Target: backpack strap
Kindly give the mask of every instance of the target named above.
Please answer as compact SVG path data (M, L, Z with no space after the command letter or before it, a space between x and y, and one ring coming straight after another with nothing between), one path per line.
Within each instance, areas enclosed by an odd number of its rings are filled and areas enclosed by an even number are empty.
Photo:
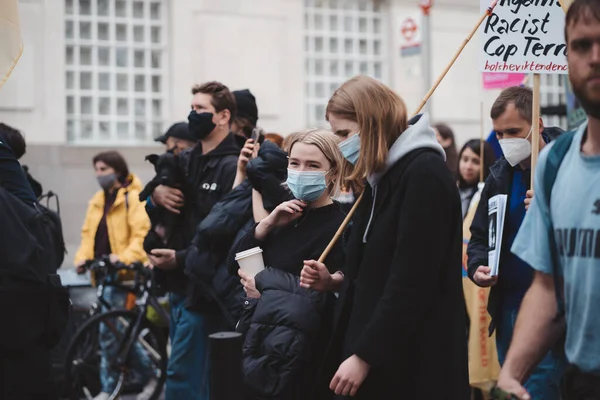
M550 211L552 189L555 182L560 167L572 143L575 133L573 131L564 133L557 138L549 152L546 164L543 178L544 188L544 193L548 208ZM550 251L552 265L552 269L555 285L555 294L557 305L557 314L555 318L557 320L563 317L564 313L564 303L558 283L560 276L560 264L558 247L556 241L552 220L550 215L549 233Z
M41 203L42 200L46 199L46 208L51 209L50 206L50 199L53 198L55 199L56 208L56 212L59 216L60 214L60 207L58 195L52 191L48 191L46 194L42 194L38 200Z

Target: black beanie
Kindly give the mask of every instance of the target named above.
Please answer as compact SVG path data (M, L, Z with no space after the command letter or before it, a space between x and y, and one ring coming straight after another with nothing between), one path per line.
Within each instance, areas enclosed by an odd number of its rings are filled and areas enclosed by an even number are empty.
M242 90L234 91L233 94L235 98L237 108L236 115L240 117L248 119L255 127L258 120L258 111L255 98L253 94L247 89Z

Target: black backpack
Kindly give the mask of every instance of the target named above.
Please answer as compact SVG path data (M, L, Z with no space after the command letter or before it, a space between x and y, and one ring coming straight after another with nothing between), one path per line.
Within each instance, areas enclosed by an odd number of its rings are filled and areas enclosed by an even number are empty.
M545 168L543 179L545 199L549 210L550 210L552 188L556 180L557 175L563 160L568 152L573 141L576 132L570 131L563 134L553 142L553 146L549 151ZM553 224L550 218L550 228L548 233L549 237L552 268L555 284L555 294L557 305L557 314L555 318L557 320L564 318L564 300L562 297L560 287L556 283L560 281L560 264L558 246L557 246Z
M0 305L0 320L6 329L0 329L0 352L4 354L9 353L17 353L33 344L42 345L51 348L58 343L67 324L70 311L70 301L67 289L62 286L60 278L56 273L64 257L64 241L61 245L62 232L59 236L60 220L57 214L37 203L30 205L20 200L5 189L0 186L0 220L2 224L0 231Z
M36 205L44 223L43 228L51 239L49 244L52 248L56 258L55 261L58 270L62 264L66 253L67 253L65 244L60 216L60 206L58 197L54 192L50 191L49 192L40 196ZM50 201L53 197L55 199L56 211L53 211L50 207ZM46 204L45 206L40 203L44 200L46 200Z

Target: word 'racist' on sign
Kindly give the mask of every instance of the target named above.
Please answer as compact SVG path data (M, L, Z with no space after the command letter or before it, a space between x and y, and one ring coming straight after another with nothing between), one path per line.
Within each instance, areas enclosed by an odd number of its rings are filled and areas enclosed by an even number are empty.
M480 60L481 70L485 72L524 73L530 72L539 73L568 73L566 57L567 48L564 37L565 14L558 0L499 0L493 12L480 27L480 37L481 41ZM480 0L480 6L483 13L489 5L489 0Z

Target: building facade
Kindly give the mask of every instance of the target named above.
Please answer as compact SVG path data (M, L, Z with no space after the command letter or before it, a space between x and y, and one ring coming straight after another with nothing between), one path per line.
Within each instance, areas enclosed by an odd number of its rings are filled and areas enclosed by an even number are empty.
M104 149L116 148L123 152L132 170L146 180L152 177L151 166L143 161L146 154L163 151L152 141L172 123L185 120L190 108L191 85L210 80L222 81L233 90L248 88L256 95L259 111L259 125L267 131L285 134L308 127L325 126L324 112L327 101L335 89L348 78L360 74L370 75L389 85L405 99L410 112L414 111L429 88L426 82L433 82L444 69L480 17L478 2L470 0L436 0L430 16L430 68L423 69L423 52L417 42L410 53L402 50L407 38L406 20L412 16L418 31L422 24L418 0L20 0L19 7L25 51L12 76L0 92L0 120L21 130L26 135L28 151L24 161L43 186L59 194L66 239L71 255L77 246L87 201L97 189L91 166L92 155ZM448 123L455 131L459 143L481 135L482 103L485 131L492 129L487 113L499 91L483 91L477 64L478 40L474 37L431 99L428 109L434 121ZM564 105L564 90L558 77L543 78L542 105ZM551 124L565 124L564 118L554 116Z

